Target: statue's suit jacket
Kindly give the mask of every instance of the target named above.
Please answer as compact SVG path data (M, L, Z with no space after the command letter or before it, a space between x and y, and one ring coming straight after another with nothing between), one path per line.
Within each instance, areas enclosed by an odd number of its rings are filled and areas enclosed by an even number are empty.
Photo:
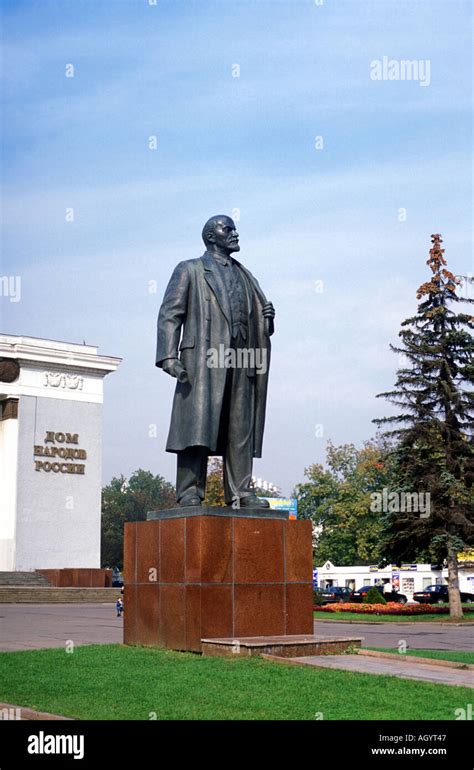
M209 367L207 353L210 348L219 350L219 345L231 346L231 312L227 292L213 257L206 251L202 257L179 262L171 277L158 315L156 366L162 367L164 359L179 357L189 376L189 383L177 382L166 451L179 452L190 446L202 445L208 448L210 454L222 454L223 447L218 446L219 425L227 372L225 367ZM273 319L264 319L262 309L267 301L257 281L247 269L234 259L243 278L247 296L249 338L245 347L266 350L266 373L258 373L253 369L248 369L247 375L255 379L255 407L253 415L254 457L261 457L271 348L269 336L273 333Z

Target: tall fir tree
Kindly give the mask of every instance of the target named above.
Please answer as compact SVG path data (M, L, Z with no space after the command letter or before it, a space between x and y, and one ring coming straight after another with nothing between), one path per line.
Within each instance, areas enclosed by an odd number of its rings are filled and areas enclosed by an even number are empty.
M473 303L472 299L459 295L464 281L448 270L440 234L434 234L427 264L432 274L430 280L420 286L416 294L419 303L417 315L404 321L399 336L403 343L399 346L390 345L393 351L402 356L406 362L398 371L394 390L379 395L402 409L401 414L374 420L377 425L398 425L384 434L393 439L397 484L391 491L408 493L412 496L429 493L429 508L422 512L414 510L418 497L410 497L410 505L390 505L383 519L383 547L385 556L395 563L416 558L420 552L429 553L435 562L447 561L450 614L453 619L462 617L459 583L457 553L474 542L474 446L473 425L474 397L472 386L474 379L473 350L474 317L466 312L456 312L458 303Z

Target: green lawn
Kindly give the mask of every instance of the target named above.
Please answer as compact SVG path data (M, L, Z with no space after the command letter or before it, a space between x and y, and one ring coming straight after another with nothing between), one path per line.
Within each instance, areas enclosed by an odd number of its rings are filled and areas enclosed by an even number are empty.
M390 677L280 664L256 658L244 659L206 658L194 654L119 645L77 646L72 654L62 649L53 649L0 653L0 701L83 719L149 719L150 712L156 712L156 719L169 720L189 719L312 720L320 713L327 720L380 720L403 719L453 720L455 709L472 701L472 690Z
M416 649L407 649L405 655L430 658L451 661L468 664L474 664L474 652L458 651L422 650ZM392 653L397 652L397 648L384 648L372 647L369 649Z
M439 615L429 613L425 615L415 615L411 616L405 615L374 615L351 612L326 612L314 611L314 620L339 621L376 622L441 622L450 623L449 615ZM463 620L454 622L474 622L474 614L472 611L468 614L465 613Z

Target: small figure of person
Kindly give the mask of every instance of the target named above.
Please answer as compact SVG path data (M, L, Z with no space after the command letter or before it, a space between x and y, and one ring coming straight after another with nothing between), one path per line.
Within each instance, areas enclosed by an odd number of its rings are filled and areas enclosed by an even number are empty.
M123 612L123 601L121 597L119 597L116 602L117 617L121 617Z

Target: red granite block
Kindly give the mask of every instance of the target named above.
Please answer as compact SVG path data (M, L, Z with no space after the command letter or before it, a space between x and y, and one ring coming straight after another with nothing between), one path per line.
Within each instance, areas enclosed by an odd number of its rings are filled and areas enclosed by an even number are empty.
M127 644L161 645L172 649L201 651L201 638L311 634L313 630L311 523L270 519L203 516L126 523L125 530L125 593L124 640ZM149 570L155 567L158 559L158 583L149 582Z
M201 593L202 589L200 584L188 584L185 588L185 648L192 651L201 652L201 640L202 636L201 629Z
M246 519L234 518L234 579L236 583L269 583L282 582L284 578L283 539L283 520L250 518Z
M136 585L128 583L124 589L124 611L123 615L124 629L124 644L141 644L141 641L137 634L137 589Z
M201 589L201 638L212 638L224 636L233 636L233 589L231 585L215 585L203 585Z
M157 583L159 579L160 541L160 521L155 521L154 520L141 522L137 529L137 540L136 544L137 566L136 577L137 583Z
M232 579L232 523L231 518L204 517L201 520L201 552L202 566L201 579L203 583L229 583Z
M45 576L52 586L61 587L111 587L111 580L112 570L108 570L99 568L64 568L62 569L37 569L36 571Z
M158 584L149 583L151 584L138 584L136 587L136 609L137 613L136 622L136 633L140 644L145 645L157 645L161 642L159 623L160 616L159 612L160 608L160 588ZM126 611L124 607L124 618Z
M201 638L212 638L224 636L232 636L233 628L232 610L233 606L233 593L231 585L209 585L187 584L186 589L186 649L198 652L202 649Z
M160 643L167 647L178 650L182 650L186 649L185 620L186 610L185 600L186 601L184 584L180 585L171 585L161 584L160 589L160 615L159 619L160 633Z
M58 587L70 587L74 586L74 573L72 568L59 569L58 583Z
M106 587L106 570L102 569L94 568L90 568L90 587Z
M185 579L187 583L191 582L214 583L230 582L232 578L232 524L230 518L206 517L193 517L186 520L186 572Z
M169 519L160 521L160 553L159 576L159 582L170 583L183 583L185 572L185 518L181 519Z
M313 588L312 583L304 584L290 583L286 585L286 624L285 633L289 635L301 635L306 634L310 635L314 633L313 618Z
M313 559L312 552L312 525L310 521L288 521L284 523L285 547L285 579L289 582L312 582Z
M136 583L136 574L137 558L136 549L137 527L137 522L126 522L124 526L124 567L123 571L124 579L124 584L128 585ZM141 527L142 522L140 522Z
M75 587L91 587L91 571L87 567L82 569L72 569L72 585Z
M284 585L269 585L261 584L259 585L236 585L234 591L234 631L233 636L264 636L281 635L285 634Z
M201 517L191 517L185 520L185 583L201 583Z

